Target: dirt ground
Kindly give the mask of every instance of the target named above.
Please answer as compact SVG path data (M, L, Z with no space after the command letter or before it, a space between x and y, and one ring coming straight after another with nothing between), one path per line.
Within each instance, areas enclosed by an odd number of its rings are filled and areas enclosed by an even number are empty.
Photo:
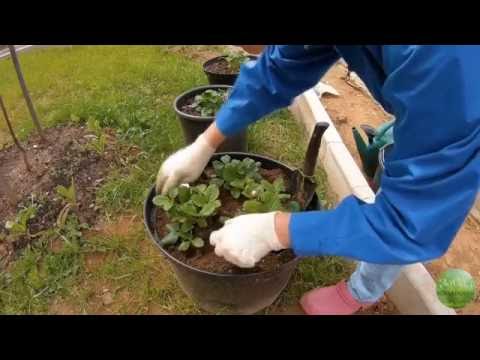
M104 153L100 154L88 148L89 137L91 133L83 127L75 127L62 126L44 130L48 143L41 142L39 135L34 135L23 145L27 154L30 171L25 167L21 151L15 146L10 146L0 151L0 204L0 232L2 232L5 222L14 218L19 208L34 203L39 206L35 219L29 220L29 231L34 234L52 227L64 205L63 201L56 191L58 185L69 187L73 178L76 196L76 211L81 222L93 225L98 214L95 205L95 190L103 180L114 157L111 141L107 143ZM15 252L28 244L32 239L28 236L22 236L17 239L5 240L0 239L0 265L5 266L14 258Z
M339 97L324 95L322 102L337 128L343 140L357 163L361 168L361 164L352 134L352 127L362 124L368 124L376 127L385 121L389 119L389 115L365 92L354 83L350 85L345 79L348 69L342 64L338 62L326 75L323 80L327 84L331 85L340 93ZM470 216L461 229L448 252L441 258L425 266L435 278L445 270L453 268L460 268L468 272L474 277L478 287L480 283L480 225ZM457 313L461 314L480 314L480 296L477 296L476 301Z

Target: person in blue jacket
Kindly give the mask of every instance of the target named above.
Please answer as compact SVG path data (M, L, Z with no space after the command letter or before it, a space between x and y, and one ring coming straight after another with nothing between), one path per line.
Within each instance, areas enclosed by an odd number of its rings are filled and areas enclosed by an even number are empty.
M300 302L306 314L351 314L378 301L394 283L404 265L438 258L446 252L473 205L480 183L480 46L359 46L280 45L268 46L257 60L244 64L228 100L219 111L214 122L195 142L172 155L162 164L157 179L157 191L164 193L174 186L196 180L217 148L223 141L269 113L290 105L294 98L314 86L333 64L341 58L361 77L372 94L396 119L394 127L394 145L385 161L385 170L381 180L381 187L373 204L368 204L353 196L346 197L334 210L293 213L278 212L242 215L230 220L219 230L212 233L210 239L216 254L241 267L251 267L269 252L290 248L299 256L332 255L356 259L360 262L351 278L334 286L315 289L304 295Z

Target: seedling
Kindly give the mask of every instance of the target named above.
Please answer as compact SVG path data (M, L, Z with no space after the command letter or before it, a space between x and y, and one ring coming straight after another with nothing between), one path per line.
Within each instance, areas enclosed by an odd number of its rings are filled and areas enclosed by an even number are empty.
M87 230L89 227L86 223L81 223L76 215L72 213L68 215L68 211L64 211L64 216L63 223L59 224L57 220L57 226L55 229L55 233L67 243L70 245L74 244L78 244L82 238L82 230Z
M254 184L249 188L245 190L251 199L244 202L242 208L245 213L264 213L274 211L282 211L286 210L291 211L299 211L300 207L299 203L295 201L289 201L286 205L285 202L291 198L290 194L285 193L285 186L282 178L277 178L273 183L263 180L258 184Z
M99 121L91 117L89 117L87 121L87 129L93 133L98 136L99 135L102 133L102 129L100 124Z
M62 185L58 185L56 188L56 193L64 199L67 203L60 212L57 217L56 226L60 229L64 228L70 213L71 209L76 206L77 202L76 195L76 191L75 187L74 178L72 177L71 183L68 188Z
M239 72L241 65L250 60L248 56L241 53L233 53L233 52L226 55L225 54L225 58L227 61L231 70L234 72Z
M5 224L5 228L10 231L11 234L16 235L26 235L28 231L28 221L32 219L36 216L38 210L36 205L31 205L27 207L20 210L16 217L14 221L7 221Z
M223 155L220 160L213 161L213 166L215 173L215 177L210 181L218 186L222 186L228 190L229 190L233 198L238 199L242 193L247 197L251 197L248 195L253 191L255 186L262 178L259 172L261 164L250 158L245 158L241 161L237 159L233 159L228 155Z
M209 89L198 95L196 95L193 102L189 107L199 112L204 117L214 116L226 100L228 95L227 91L221 89L217 90Z
M103 133L98 136L95 135L95 138L94 138L88 143L87 148L96 152L100 154L104 153L106 146L107 141L106 137Z
M101 154L105 151L107 140L105 135L102 131L99 121L92 118L87 119L87 127L89 131L93 132L94 138L87 144L87 148Z
M178 250L183 251L189 250L190 246L198 248L204 247L204 241L199 237L195 236L194 231L195 225L204 228L208 226L207 218L216 214L216 210L222 205L218 199L219 195L219 189L217 185L213 184L207 185L201 184L193 187L182 185L173 189L166 195L157 195L153 200L154 204L167 212L170 222L167 226L169 233L160 241L163 246L173 245L179 243Z
M74 182L74 178L72 176L71 184L68 188L62 185L58 185L56 188L56 193L63 198L70 204L73 206L77 205L76 204L76 191Z

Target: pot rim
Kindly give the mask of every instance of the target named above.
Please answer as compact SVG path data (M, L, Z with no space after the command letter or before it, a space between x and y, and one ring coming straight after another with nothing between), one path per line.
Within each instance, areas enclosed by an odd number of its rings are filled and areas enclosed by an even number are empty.
M212 272L196 268L181 261L173 256L161 246L157 240L158 236L155 230L152 233L149 227L147 210L149 206L149 199L155 192L155 185L153 185L150 190L144 203L144 224L148 232L150 238L160 250L162 254L166 256L170 260L183 267L191 271L193 271L207 275L226 278L253 277L266 274L278 273L289 265L297 264L301 257L295 254L293 259L283 264L274 270L265 271L245 274L239 274L217 273ZM221 152L213 154L219 156L230 155L253 156L261 160L271 161L272 162L280 165L288 170L294 172L293 168L276 160L269 158L269 157L252 153L242 152Z
M192 88L182 93L176 97L173 103L173 108L177 115L192 121L205 122L210 122L215 120L215 116L211 116L205 117L188 114L180 110L178 106L179 102L189 96L193 93L201 90L216 89L225 89L227 90L233 87L229 85L213 84L210 85L205 85Z
M221 74L209 71L205 68L209 65L217 61L226 57L226 55L221 55L212 58L204 62L202 66L205 73L214 75L231 76L238 76L239 72L230 74ZM257 60L258 58L258 56L254 55L247 55L250 60L250 61Z

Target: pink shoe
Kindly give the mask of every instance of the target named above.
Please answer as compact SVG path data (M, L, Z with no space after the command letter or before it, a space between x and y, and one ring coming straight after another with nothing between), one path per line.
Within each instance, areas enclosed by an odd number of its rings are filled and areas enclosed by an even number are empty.
M304 294L300 301L300 304L307 315L350 315L360 310L373 305L373 303L361 303L354 299L349 290L345 281L343 281L333 286L314 289Z

